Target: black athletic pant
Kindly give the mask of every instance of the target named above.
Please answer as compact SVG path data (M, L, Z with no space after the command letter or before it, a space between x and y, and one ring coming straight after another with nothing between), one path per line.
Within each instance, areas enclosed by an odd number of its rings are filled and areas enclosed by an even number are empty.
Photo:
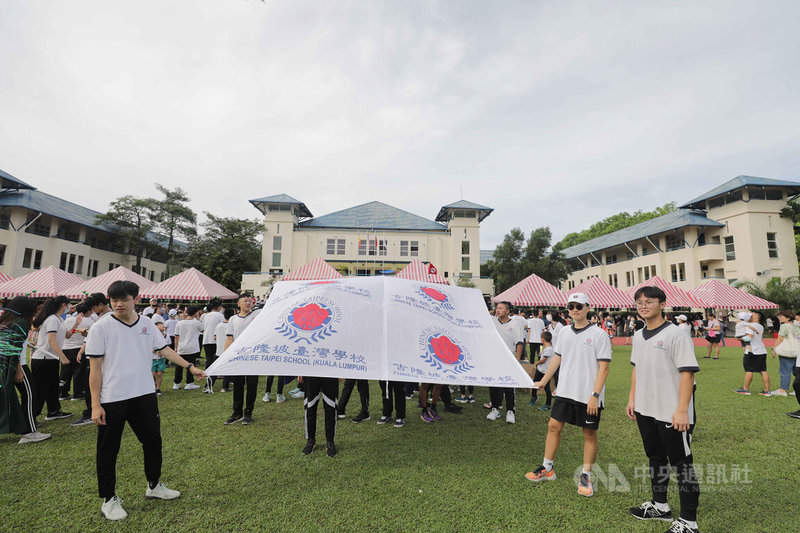
M175 369L174 380L174 384L180 384L183 379L183 374L184 368L176 365ZM180 354L183 359L192 364L196 364L197 359L201 353L197 353L189 354ZM187 368L186 373L186 384L194 383L194 377L191 372Z
M73 397L77 396L84 397L89 393L89 385L88 381L89 369L89 358L84 354L81 358L80 364L78 362L73 377Z
M357 386L361 403L361 409L360 414L369 414L369 385L367 380L357 379L345 379L339 399L337 410L338 414L344 414L346 406L349 401L354 386Z
M540 352L541 348L541 343L537 342L529 342L530 362L534 363Z
M284 376L277 376L277 394L281 395L283 393L284 385ZM265 392L268 393L271 391L273 383L275 376L268 376L266 382L266 388Z
M444 405L448 406L452 404L452 396L448 385L442 385L440 393L440 399Z
M793 371L795 378L793 385L793 389L796 395L796 399L800 405L800 367L794 366Z
M216 342L212 344L203 344L202 348L205 355L205 368L207 368L216 361L217 357L216 352L216 347L217 349Z
M405 386L403 382L388 381L379 381L379 385L382 393L382 415L386 417L391 417L393 405L395 410L397 419L404 419L406 416L406 403L404 391Z
M474 386L466 386L462 385L461 387L460 385L460 391L461 395L465 395L463 396L470 395L470 396L474 395Z
M680 432L672 428L670 424L659 421L652 417L645 416L637 412L636 418L646 454L649 459L652 492L654 501L658 503L667 503L667 492L671 469L675 470L679 489L680 507L680 518L690 521L695 521L699 499L700 489L693 466L693 459L690 448L693 424L688 431Z
M152 485L158 482L161 474L162 458L162 441L160 431L160 421L156 394L152 393L122 401L102 403L106 416L106 425L98 425L96 457L99 496L106 499L115 496L116 474L116 463L125 424L127 422L142 445L144 457L144 468L147 481Z
M502 406L503 399L505 396L506 404L507 411L515 411L515 393L514 388L506 387L501 388L499 387L490 387L489 390L491 403L492 407L498 409Z
M47 415L61 411L61 405L58 398L59 366L60 363L58 359L31 359L31 371L37 392L33 408L34 417L38 417L42 410L44 403L47 402Z
M69 395L70 387L74 376L76 376L78 372L78 366L76 360L80 348L76 348L74 349L67 349L63 350L64 354L71 363L68 365L62 365L59 378L59 397L65 397ZM77 389L73 387L73 393L77 393Z
M549 382L548 383L545 388L546 396L546 405L551 406L552 404L552 389L553 383ZM543 378L545 374L541 372L537 369L533 378L534 382L538 382ZM532 388L531 396L533 400L538 398L538 389Z
M337 409L338 379L326 377L304 377L303 381L305 385L304 410L305 422L305 438L315 440L316 432L317 406L322 400L325 416L325 428L326 440L332 442L335 436L337 419Z
M233 416L252 416L255 401L257 392L259 376L235 376L232 378L233 384ZM245 400L245 383L247 386L247 392Z
M26 423L28 427L28 432L36 431L35 417L33 408L36 396L36 390L32 375L27 365L21 365L23 373L23 381L20 383L14 383L20 394L21 400L21 406Z

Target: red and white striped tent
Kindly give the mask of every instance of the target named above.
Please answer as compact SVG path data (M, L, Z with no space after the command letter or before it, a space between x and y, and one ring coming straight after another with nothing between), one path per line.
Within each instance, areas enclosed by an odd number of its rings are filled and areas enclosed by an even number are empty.
M282 280L325 280L342 278L342 275L321 258L316 258L298 269L282 277Z
M516 306L566 306L567 302L567 298L565 294L557 288L544 280L535 274L532 274L526 278L505 291L492 298L495 303L505 301L507 301Z
M44 268L0 284L0 297L10 297L24 295L35 297L52 297L65 294L66 289L84 281L77 276L52 266Z
M673 284L664 280L658 276L654 276L639 284L627 291L632 298L638 289L644 286L656 286L662 289L665 293L667 297L666 302L666 307L674 308L677 307L702 308L708 307L704 302L687 292Z
M566 292L567 296L574 293L583 293L588 296L591 308L634 308L635 304L631 296L615 287L608 284L597 277L592 277L570 290Z
M435 266L431 263L425 264L418 260L414 260L396 274L396 278L432 283L445 284L449 284L448 280L438 275L438 272Z
M704 302L706 307L718 309L778 309L778 305L761 298L753 295L715 279L707 281L698 287L689 291L690 294Z
M119 266L101 275L81 283L69 288L64 294L71 298L81 298L86 295L98 292L105 294L109 286L116 281L131 281L137 284L140 290L153 286L155 283L137 274L131 270L123 266Z
M8 275L1 272L0 273L0 283L4 283L13 279L12 277Z
M227 299L235 299L237 295L195 268L190 268L182 272L148 288L140 293L140 297L144 299L156 298L161 299L186 300L207 300L212 298Z

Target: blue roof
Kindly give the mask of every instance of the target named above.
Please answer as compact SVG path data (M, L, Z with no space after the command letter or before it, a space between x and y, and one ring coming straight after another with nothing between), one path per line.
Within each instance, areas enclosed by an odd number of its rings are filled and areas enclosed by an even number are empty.
M650 236L688 226L702 226L721 227L725 224L710 219L704 216L704 212L686 209L677 209L677 210L653 219L587 241L562 250L565 257L569 259L592 252L607 249Z
M448 231L445 226L411 213L377 201L367 203L301 222L298 229L311 228L337 228L374 230L378 229L387 230L440 231Z
M680 207L687 208L705 208L705 200L748 186L768 186L789 188L793 194L800 193L800 183L782 180L744 175L740 175L698 197L691 200Z
M461 200L442 207L436 217L436 221L444 222L449 220L447 211L451 209L472 209L478 211L478 218L479 222L483 220L493 212L492 208L464 200Z
M299 217L311 217L313 216L304 203L286 194L279 194L271 196L249 200L249 202L259 209L262 213L266 214L266 212L264 204L280 204L297 205L299 208L297 213Z
M94 224L101 213L37 190L21 190L19 191L8 191L0 195L0 207L19 207L24 208L70 222L94 228L112 234L118 234L118 229L108 224ZM169 238L151 231L148 236L153 242L166 247ZM174 240L175 244L179 247L187 246L182 241Z
M0 189L34 189L36 188L0 169Z

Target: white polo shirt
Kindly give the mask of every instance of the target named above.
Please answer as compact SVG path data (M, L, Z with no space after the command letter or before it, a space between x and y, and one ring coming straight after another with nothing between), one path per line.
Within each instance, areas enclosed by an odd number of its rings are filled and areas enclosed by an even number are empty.
M519 343L524 343L525 341L524 321L522 321L511 319L505 323L500 322L499 317L493 317L494 324L504 343L516 358L516 345Z
M251 324L253 320L258 314L260 310L252 311L247 315L243 317L238 314L233 315L229 320L227 324L226 335L228 337L232 337L235 339Z
M50 360L58 360L59 356L54 352L50 346L48 338L48 334L52 332L56 332L56 342L59 347L63 346L65 339L66 329L63 321L60 316L53 314L46 318L38 330L36 350L32 355L30 359Z
M748 333L751 333L752 339L750 342L750 350L753 355L766 355L767 351L763 341L763 337L764 327L760 324L756 322L746 324L749 326Z
M561 356L560 373L557 391L557 397L584 404L588 404L594 390L595 382L599 369L599 361L611 361L612 351L609 337L605 331L590 322L586 327L576 331L574 325L560 328L554 349L555 353ZM600 392L599 406L603 407L605 386Z
M636 377L635 398L635 411L644 415L666 423L671 423L673 415L678 408L681 373L686 371L695 372L699 371L692 339L672 323L666 322L655 330L642 329L636 332L633 337L632 343L631 364L635 366ZM689 422L694 423L693 394L688 408Z
M202 327L202 323L197 319L187 319L179 321L175 328L174 336L179 337L177 351L178 355L187 355L199 353L201 350L199 342Z
M679 330L688 336L691 337L692 333L692 329L690 325L688 323L684 322L685 323L678 324L677 327Z
M542 373L546 373L550 362L555 352L552 345L543 349L540 355L539 363L537 365L537 370Z
M64 350L79 349L85 341L86 337L81 334L76 332L68 338L65 338L62 348ZM77 322L77 316L67 318L64 322L65 333L74 329ZM85 317L85 315L77 327L81 330L89 329L91 325L96 321L90 317Z
M217 325L224 322L224 315L218 311L212 311L202 315L201 320L203 328L203 337L202 342L204 345L215 344L215 333Z
M136 322L129 326L110 313L101 318L91 327L86 343L86 356L91 357L102 357L102 383L100 395L101 403L115 402L154 393L155 387L151 371L153 352L161 350L169 344L149 317L139 316Z
M555 344L558 337L559 333L565 326L559 322L551 322L546 329L551 333L552 337L551 343L555 348Z
M545 328L544 321L539 318L532 318L528 320L529 335L528 342L531 343L541 343L541 334Z
M222 322L216 326L215 330L216 354L219 357L224 351L227 338L227 331L228 323Z

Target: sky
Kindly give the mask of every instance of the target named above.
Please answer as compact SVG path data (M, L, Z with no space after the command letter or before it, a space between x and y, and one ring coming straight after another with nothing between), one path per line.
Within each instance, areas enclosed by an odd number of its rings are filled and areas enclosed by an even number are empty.
M547 225L556 240L621 211L650 210L669 201L685 202L740 174L800 181L800 1L506 1L371 1L141 0L136 2L3 0L0 6L0 168L44 191L102 212L120 195L156 196L155 182L188 191L194 211L234 217L259 217L247 200L284 192L305 203L315 216L377 200L433 220L440 207L463 198L495 209L481 227L481 249L493 249L513 226L528 232Z

